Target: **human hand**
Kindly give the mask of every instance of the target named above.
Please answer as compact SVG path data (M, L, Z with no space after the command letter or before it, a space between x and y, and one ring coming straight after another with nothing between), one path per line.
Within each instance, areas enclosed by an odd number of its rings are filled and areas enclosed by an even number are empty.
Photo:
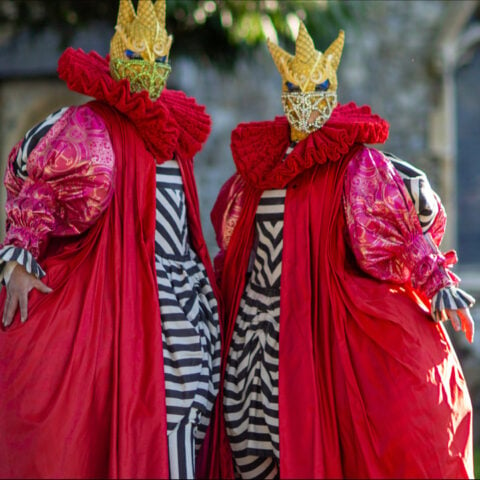
M474 332L474 322L472 317L468 308L461 308L457 310L453 309L445 309L435 312L436 320L439 321L450 320L451 323L455 331L464 331L467 339L471 343L473 342Z
M34 288L43 293L51 293L53 290L33 275L27 272L22 265L18 264L14 268L12 272L6 288L7 292L2 321L4 327L8 327L12 324L14 316L19 305L20 311L21 322L24 323L28 317L28 293Z

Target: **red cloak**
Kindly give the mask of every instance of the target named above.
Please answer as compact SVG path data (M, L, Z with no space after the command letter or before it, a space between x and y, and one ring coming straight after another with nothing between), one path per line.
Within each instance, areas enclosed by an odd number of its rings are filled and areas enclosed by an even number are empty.
M0 478L169 478L162 339L154 256L155 206L155 162L169 159L175 153L181 169L186 199L190 241L205 266L213 287L213 272L201 229L192 158L209 135L210 121L203 108L180 92L165 91L154 105L145 94L131 95L126 82L113 82L108 74L108 64L99 56L68 49L59 63L60 75L73 89L102 100L90 103L90 107L103 118L109 131L116 159L115 192L110 205L97 223L81 236L52 239L39 262L47 273L45 283L53 288L53 293L46 295L32 289L29 296L29 320L21 326L18 314L11 328L0 332ZM0 308L3 312L5 289L1 292Z
M364 107L360 109L351 104L337 108L329 122L298 145L283 163L282 158L289 141L289 127L285 119L240 125L232 136L232 150L237 169L244 182L242 209L223 260L220 284L226 311L225 317L223 358L225 366L241 296L244 290L248 262L254 237L254 217L263 189L288 187L285 205L280 318L279 381L280 474L282 478L464 478L473 475L471 443L471 404L459 363L443 328L431 321L409 285L398 286L372 278L360 270L346 241L342 198L344 174L349 161L362 143L384 143L389 125ZM226 434L222 409L223 398L219 394L210 475L214 478L233 478L232 455ZM217 228L231 199L220 197L211 214Z

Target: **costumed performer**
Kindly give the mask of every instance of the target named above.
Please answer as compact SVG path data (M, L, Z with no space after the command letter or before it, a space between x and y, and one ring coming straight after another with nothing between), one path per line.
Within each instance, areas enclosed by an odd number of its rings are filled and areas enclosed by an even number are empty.
M111 41L109 58L69 48L60 56L58 72L71 90L96 99L81 106L63 108L29 131L11 152L5 179L7 191L7 233L1 253L2 277L7 285L2 294L3 328L0 334L0 478L194 478L197 455L205 436L218 389L220 366L220 334L213 271L201 229L197 194L193 171L193 159L210 133L210 119L204 108L181 92L163 89L171 68L168 61L172 38L165 29L166 0L139 0L136 12L130 0L120 0L116 31Z
M337 104L337 71L344 43L343 30L324 53L317 51L305 27L301 22L294 56L272 43L267 44L282 78L282 100L286 118L241 124L233 131L231 145L236 172L222 188L211 215L220 249L215 262L225 308L222 384L218 400L211 476L221 478L368 478L466 478L472 475L472 407L461 368L441 321L447 318L472 341L473 321L468 309L475 300L458 288L458 279L449 270L454 254L442 254L438 247L445 228L445 211L424 174L407 163L364 144L382 144L388 137L388 123L365 106Z

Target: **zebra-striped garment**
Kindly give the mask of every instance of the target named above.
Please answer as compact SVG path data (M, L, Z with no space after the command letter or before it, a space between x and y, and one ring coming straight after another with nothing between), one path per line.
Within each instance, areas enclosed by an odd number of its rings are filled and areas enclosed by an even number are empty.
M256 225L256 243L253 254L253 268L240 304L239 313L236 321L227 363L224 390L224 403L226 426L238 474L243 478L273 478L278 475L279 455L278 384L279 320L280 316L280 283L282 264L283 236L283 221L285 190L270 190L264 192L260 200L255 219Z
M196 254L189 246L185 198L178 163L172 160L157 166L157 174L155 254L161 318L165 373L167 420L170 472L170 478L195 478L195 455L204 439L219 386L220 368L220 340L217 304L204 267Z
M434 193L424 172L416 168L410 164L389 153L384 153L386 157L390 160L403 181L412 200L420 222L423 233L427 233L434 222L439 210L439 207Z
M28 157L40 140L62 116L69 107L64 107L51 114L44 120L29 130L25 135L20 148L17 154L17 156L13 164L13 168L15 175L25 180L28 176L27 169L27 161Z

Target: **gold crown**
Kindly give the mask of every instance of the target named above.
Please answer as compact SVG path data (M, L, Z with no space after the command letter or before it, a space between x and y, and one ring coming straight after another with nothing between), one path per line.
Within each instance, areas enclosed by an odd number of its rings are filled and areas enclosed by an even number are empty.
M110 59L124 59L141 58L149 63L154 64L157 59L161 58L166 64L172 43L172 36L169 36L165 27L166 5L165 0L158 0L153 4L151 0L139 0L136 14L131 0L120 0L116 31L111 41L110 48ZM131 51L130 56L127 55L126 51Z
M317 86L328 80L329 85L328 90L334 92L337 88L337 79L336 72L339 65L344 43L344 31L340 30L338 37L328 48L323 54L315 49L314 43L302 21L300 22L299 31L296 42L295 55L291 55L277 45L267 39L267 45L277 68L282 77L284 91L288 90L286 83L289 82L294 86L299 88L301 92L313 92Z

